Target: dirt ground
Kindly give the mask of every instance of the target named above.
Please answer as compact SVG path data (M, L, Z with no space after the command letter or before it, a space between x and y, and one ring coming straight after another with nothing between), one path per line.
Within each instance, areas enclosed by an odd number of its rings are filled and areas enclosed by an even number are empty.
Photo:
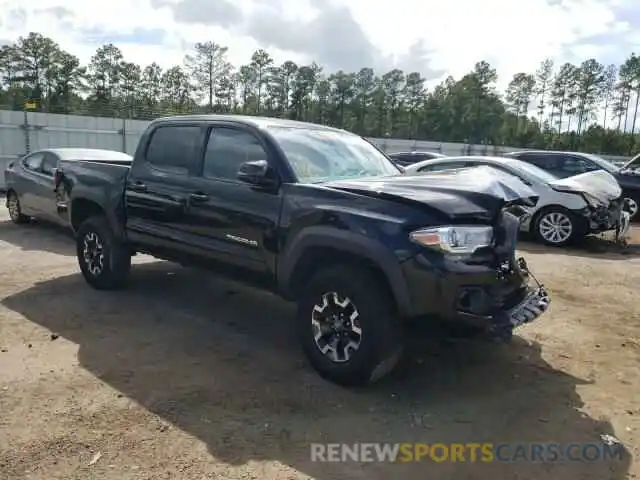
M522 328L510 345L414 337L407 366L390 379L369 389L348 390L326 383L307 367L292 332L292 306L270 295L225 282L208 273L136 256L132 288L123 292L94 292L79 275L71 239L60 230L41 225L13 226L2 209L0 223L0 479L245 479L495 479L618 479L639 477L640 467L632 461L640 452L640 301L636 298L640 281L640 254L590 254L586 248L561 252L523 243L519 246L537 277L551 289L552 307L539 322ZM599 442L602 434L617 436L629 452L622 460L591 463L440 463L400 464L311 463L310 442Z

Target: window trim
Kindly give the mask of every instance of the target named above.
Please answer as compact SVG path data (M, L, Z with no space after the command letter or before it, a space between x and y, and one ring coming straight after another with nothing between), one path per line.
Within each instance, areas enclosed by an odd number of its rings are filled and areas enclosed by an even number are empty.
M47 156L49 156L55 160L55 164L53 170L57 169L59 164L60 160L58 156L51 152L44 152L44 155L43 160L41 165L41 169L40 173L48 178L53 178L55 174L54 171L50 174L44 171L44 165L45 161L47 158Z
M201 155L203 151L203 128L202 124L194 122L183 122L185 123L161 124L157 125L151 132L144 148L143 161L150 169L163 173L169 173L183 177L194 176L194 169L196 169ZM195 160L190 162L185 168L185 172L180 172L173 169L168 169L153 163L148 158L148 151L152 143L154 137L158 131L163 128L175 128L188 127L196 128L198 131L196 143L193 148L191 155Z
M281 178L271 159L271 156L264 140L249 128L244 128L243 125L224 123L208 124L204 130L204 137L202 142L202 146L198 160L198 164L195 171L194 176L207 181L220 182L237 185L248 185L237 178L233 178L205 176L204 173L205 159L208 146L215 130L230 130L246 134L251 136L258 141L258 143L262 148L270 168L274 175Z
M24 157L21 162L23 168L31 173L37 174L44 175L42 171L42 165L44 161L44 157L46 152L42 151L38 151L29 154ZM38 170L31 169L27 165L28 160L36 156L41 154L42 158Z

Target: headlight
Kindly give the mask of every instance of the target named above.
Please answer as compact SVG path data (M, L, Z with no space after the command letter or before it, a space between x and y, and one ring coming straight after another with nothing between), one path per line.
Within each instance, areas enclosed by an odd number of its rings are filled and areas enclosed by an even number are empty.
M489 226L470 226L445 226L433 228L420 229L410 233L410 239L414 242L428 247L435 248L448 253L470 254L481 248L491 246L493 238L493 228Z

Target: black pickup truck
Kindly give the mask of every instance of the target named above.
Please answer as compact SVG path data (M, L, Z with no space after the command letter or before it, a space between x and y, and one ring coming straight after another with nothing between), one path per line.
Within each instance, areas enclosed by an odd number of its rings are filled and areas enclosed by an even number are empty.
M296 324L303 349L312 366L325 378L345 386L373 382L390 372L402 356L406 320L441 319L501 338L509 338L513 329L540 316L548 308L549 298L543 287L532 281L523 259L516 259L515 250L519 219L524 207L537 201L534 193L516 178L499 177L483 167L411 177L403 176L386 155L364 139L349 132L313 124L259 117L206 115L172 117L154 120L142 136L130 167L86 162L60 163L54 188L65 191L70 223L76 235L78 261L85 280L96 289L116 289L126 286L133 255L139 252L186 265L207 265L224 276L270 290L298 304Z

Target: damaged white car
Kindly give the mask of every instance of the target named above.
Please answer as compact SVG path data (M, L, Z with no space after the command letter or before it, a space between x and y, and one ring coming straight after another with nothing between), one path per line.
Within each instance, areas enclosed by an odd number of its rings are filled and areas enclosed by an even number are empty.
M497 157L465 156L427 160L405 167L405 175L414 175L452 169L485 166L489 166L500 172L518 177L539 195L539 199L535 207L529 209L528 214L522 218L521 230L529 232L540 242L548 245L563 246L589 234L611 231L615 232L616 239L628 238L630 231L630 214L623 210L622 191L616 179L610 174L602 170L589 172L571 177L560 179L534 165L515 159Z

